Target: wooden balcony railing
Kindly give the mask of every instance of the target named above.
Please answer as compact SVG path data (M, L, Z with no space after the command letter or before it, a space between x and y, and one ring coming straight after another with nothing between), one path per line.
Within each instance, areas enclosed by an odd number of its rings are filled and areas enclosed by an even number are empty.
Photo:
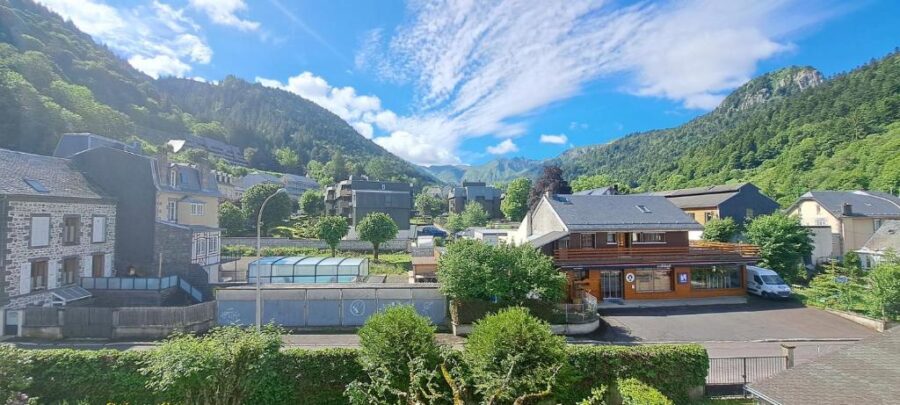
M713 242L702 242L696 244L692 241L691 246L671 247L629 247L560 249L554 250L554 259L558 261L588 261L592 260L613 261L620 259L653 259L666 257L671 258L691 258L736 256L747 257L757 257L759 253L758 246L743 244L732 244Z

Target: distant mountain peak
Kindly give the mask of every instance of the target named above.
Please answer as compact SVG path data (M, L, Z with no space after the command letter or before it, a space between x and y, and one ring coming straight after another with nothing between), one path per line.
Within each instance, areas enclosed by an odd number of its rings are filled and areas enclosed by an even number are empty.
M824 76L817 69L807 66L792 66L764 74L744 84L727 96L716 110L718 112L727 112L742 111L752 107L769 101L773 99L789 96L820 85L825 81Z

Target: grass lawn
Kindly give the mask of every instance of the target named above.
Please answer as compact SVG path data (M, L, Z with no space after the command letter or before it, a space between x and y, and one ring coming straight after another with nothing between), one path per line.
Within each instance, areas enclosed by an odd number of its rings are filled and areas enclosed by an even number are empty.
M373 254L369 252L337 251L337 257L365 257L369 259L369 274L376 275L406 275L412 269L411 260L411 255L406 252L381 252L379 255L379 261L375 263ZM330 256L330 251L324 250L320 253L324 256Z

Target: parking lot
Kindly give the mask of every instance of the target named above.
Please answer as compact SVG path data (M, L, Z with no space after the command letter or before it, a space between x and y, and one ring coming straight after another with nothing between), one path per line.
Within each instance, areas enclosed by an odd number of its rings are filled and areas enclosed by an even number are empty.
M592 337L597 340L620 343L687 342L748 342L794 340L810 340L817 341L859 339L876 334L873 330L819 309L805 307L793 300L777 301L751 297L747 304L685 307L618 309L603 309L600 314L607 325Z

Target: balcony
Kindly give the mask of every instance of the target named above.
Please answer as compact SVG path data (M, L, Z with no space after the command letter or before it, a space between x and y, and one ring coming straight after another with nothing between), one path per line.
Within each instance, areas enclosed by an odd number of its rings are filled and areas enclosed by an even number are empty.
M654 265L662 263L690 263L694 262L703 263L728 262L753 262L758 259L759 251L757 246L745 244L734 244L714 242L697 241L688 246L672 247L668 246L644 247L619 247L597 248L559 249L554 251L554 261L560 266L585 265Z

